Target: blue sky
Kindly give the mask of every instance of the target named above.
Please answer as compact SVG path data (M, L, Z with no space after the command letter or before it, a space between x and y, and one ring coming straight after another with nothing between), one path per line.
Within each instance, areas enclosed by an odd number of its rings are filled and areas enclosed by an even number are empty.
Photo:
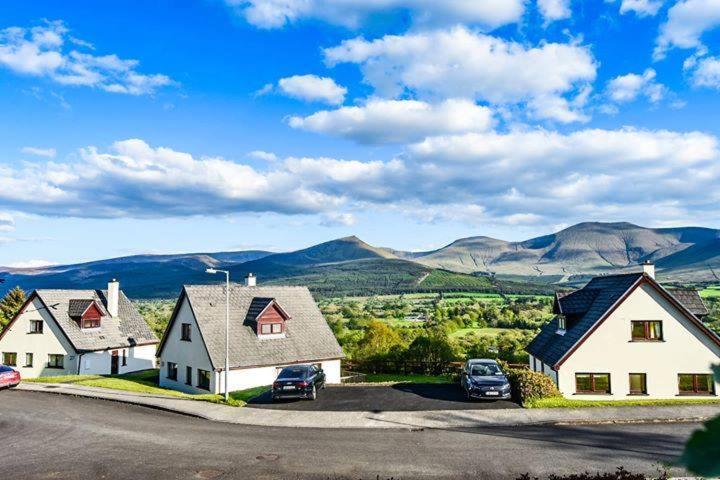
M0 4L0 260L0 266L63 263L145 252L209 251L256 248L287 251L353 233L373 244L405 249L429 249L472 234L519 240L583 221L629 221L648 226L700 225L720 228L720 145L720 0L264 0L148 1L65 2L8 0Z

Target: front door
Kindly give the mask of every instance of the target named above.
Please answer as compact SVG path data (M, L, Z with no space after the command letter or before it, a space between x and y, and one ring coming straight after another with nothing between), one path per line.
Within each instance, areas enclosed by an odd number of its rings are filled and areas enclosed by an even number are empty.
M111 361L111 374L116 376L119 372L119 362L118 351L114 351L112 352Z

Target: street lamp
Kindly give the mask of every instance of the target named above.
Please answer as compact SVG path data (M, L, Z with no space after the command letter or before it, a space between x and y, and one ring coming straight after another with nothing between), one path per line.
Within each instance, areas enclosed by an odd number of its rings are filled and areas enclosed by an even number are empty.
M229 318L230 286L230 272L226 270L220 270L213 268L207 268L205 273L211 274L224 273L226 277L226 339L225 360L224 397L227 404L229 398L228 385L229 363Z

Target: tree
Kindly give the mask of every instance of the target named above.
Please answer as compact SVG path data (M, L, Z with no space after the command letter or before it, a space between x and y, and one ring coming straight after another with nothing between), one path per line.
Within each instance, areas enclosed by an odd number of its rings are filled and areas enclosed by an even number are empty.
M0 301L0 329L4 328L21 309L26 300L26 294L18 285L10 291Z
M684 452L680 459L680 463L686 467L689 471L697 475L708 477L716 477L720 476L720 415L710 420L704 424L705 428L694 432L686 444ZM720 364L714 367L716 379L720 379Z
M370 359L382 357L386 355L393 349L402 345L402 341L398 333L384 322L374 320L369 322L359 346L355 358L360 359Z
M419 336L411 343L407 350L406 355L408 360L429 362L433 363L448 362L455 360L457 356L456 350L446 334L438 329Z

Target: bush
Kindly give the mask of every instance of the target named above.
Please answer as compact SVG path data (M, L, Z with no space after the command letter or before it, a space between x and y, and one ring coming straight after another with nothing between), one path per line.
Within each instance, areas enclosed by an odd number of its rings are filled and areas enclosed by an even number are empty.
M506 369L505 372L507 377L511 384L513 396L520 404L524 404L530 401L540 399L561 396L553 380L548 376L542 373L523 369Z
M548 480L666 480L670 477L666 471L659 470L657 476L648 477L643 474L637 474L629 472L622 467L618 467L614 473L594 473L586 472L579 474L574 474L562 476L553 474L548 476ZM528 474L523 474L516 480L539 480L539 477L532 477Z

